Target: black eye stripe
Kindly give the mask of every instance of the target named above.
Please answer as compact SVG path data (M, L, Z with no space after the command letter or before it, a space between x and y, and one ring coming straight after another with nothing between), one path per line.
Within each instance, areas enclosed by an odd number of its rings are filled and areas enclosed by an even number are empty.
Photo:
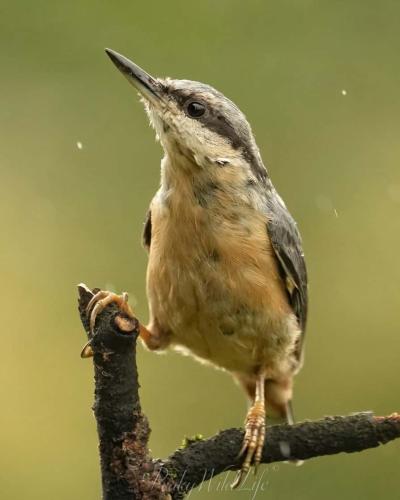
M197 92L180 89L174 89L169 93L170 97L174 99L178 106L187 113L187 105L191 102L195 102L205 106L205 112L201 115L194 118L205 127L221 136L229 141L234 149L240 149L243 156L249 164L255 176L261 180L265 180L267 175L266 170L259 157L256 153L252 144L251 136L241 127L236 127L224 113L224 107L235 106L221 94L207 86L204 86L206 93L201 89ZM214 92L219 99L212 102L217 103L215 106L204 103L204 95ZM222 101L218 106L218 100Z

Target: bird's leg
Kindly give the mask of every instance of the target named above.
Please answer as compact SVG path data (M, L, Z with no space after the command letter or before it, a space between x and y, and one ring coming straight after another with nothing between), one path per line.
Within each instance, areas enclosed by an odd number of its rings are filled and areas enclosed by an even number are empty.
M265 437L265 416L264 375L261 375L257 378L254 402L247 414L245 424L245 434L243 444L239 456L244 455L244 460L241 468L232 484L232 488L237 488L241 483L253 463L256 471L261 459Z
M86 310L87 314L90 315L89 325L90 329L90 334L93 335L94 331L95 324L97 316L111 303L115 303L126 316L133 319L135 318L134 314L128 302L128 296L127 292L123 292L122 295L118 295L115 293L107 291L98 291L92 298L88 304Z
M123 314L130 319L136 319L133 311L128 302L128 295L125 291L120 295L107 291L98 291L91 299L86 308L86 312L89 316L89 320L90 336L93 336L97 316L111 303L115 303ZM158 336L140 323L139 324L139 335L147 346L151 349L155 349L159 348L159 343ZM81 355L82 358L93 357L93 351L91 347L91 340L82 348Z
M139 326L139 335L145 346L150 350L158 350L166 347L168 343L164 341L164 336L160 334L154 326L155 325L149 325L146 327L141 324Z
M91 338L93 335L97 316L111 303L116 303L122 313L131 319L136 319L134 314L128 302L128 295L125 291L120 295L107 291L98 291L91 299L86 308L86 312L89 316L89 331ZM90 340L83 348L81 352L81 358L87 358L93 356Z

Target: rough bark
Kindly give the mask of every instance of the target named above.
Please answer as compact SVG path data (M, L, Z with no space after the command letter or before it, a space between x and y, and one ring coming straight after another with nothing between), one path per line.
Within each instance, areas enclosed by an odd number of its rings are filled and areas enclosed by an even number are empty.
M352 453L375 447L388 442L400 436L400 415L394 414L387 417L374 417L371 412L364 412L345 417L341 416L329 417L316 421L304 422L292 426L286 425L277 425L267 428L266 441L261 462L268 463L286 461L294 458L304 460L320 456L336 454L341 452ZM236 470L240 468L240 461L237 456L243 439L243 430L234 428L222 431L214 437L201 441L196 441L185 449L175 451L163 464L166 471L171 471L182 492L186 492L205 481L227 470Z
M169 485L158 480L158 475L149 454L147 446L150 430L147 418L142 414L138 391L139 386L136 362L136 342L138 334L138 323L133 321L130 325L120 313L116 305L109 305L98 318L93 339L89 334L88 320L86 312L86 306L97 289L91 291L81 284L78 288L79 294L79 310L82 322L87 333L94 353L93 357L95 388L95 398L93 409L97 424L103 495L103 500L115 500L152 499L169 498L165 495Z
M94 337L89 339L94 353L95 402L93 408L97 423L103 494L103 500L164 499L181 499L193 488L205 481L227 470L236 470L240 468L239 452L243 437L243 430L234 428L222 431L210 439L189 441L188 445L175 451L167 460L152 459L147 448L150 431L147 418L142 414L138 390L139 386L136 364L136 342L138 334L138 322L127 320L115 305L110 305L97 318ZM344 417L340 416L328 417L318 421L304 422L292 426L280 425L268 427L265 445L261 463L269 463L296 459L305 460L310 458L344 452L351 453L378 446L400 437L400 416L396 413L386 417L375 417L370 411ZM79 289L79 309L83 325L88 334L88 322L86 307L94 292L81 285Z

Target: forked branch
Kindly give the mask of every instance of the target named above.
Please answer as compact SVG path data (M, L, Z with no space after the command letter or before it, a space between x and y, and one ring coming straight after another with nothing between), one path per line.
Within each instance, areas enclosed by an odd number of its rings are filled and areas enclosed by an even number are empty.
M222 431L209 439L193 441L183 448L177 450L165 460L151 458L147 445L150 431L147 419L141 411L136 363L136 342L138 334L138 323L126 319L115 305L110 305L98 317L94 335L90 342L94 353L95 395L94 411L97 423L104 500L163 499L181 499L192 489L207 480L225 471L239 469L241 464L238 455L243 439L243 430L235 428ZM292 426L278 425L269 427L262 458L263 463L285 461L291 458L306 460L310 458L344 452L351 453L378 446L400 437L400 415L396 413L386 417L375 417L370 411L347 416L327 417L321 420L300 423ZM95 290L91 291L83 285L79 285L79 310L85 330L89 331L86 307Z

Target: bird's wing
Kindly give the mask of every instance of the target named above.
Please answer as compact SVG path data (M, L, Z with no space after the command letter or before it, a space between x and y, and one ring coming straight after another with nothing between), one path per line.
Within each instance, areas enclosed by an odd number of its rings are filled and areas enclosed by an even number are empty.
M151 218L151 212L152 211L148 210L144 224L144 226L142 236L142 241L143 245L146 249L148 251L150 250L151 238L152 227Z
M296 350L297 358L301 359L307 316L308 301L307 280L307 273L301 238L296 223L285 206L283 202L277 193L274 191L268 201L268 219L267 229L279 266L282 278L284 281L290 303L297 318L301 332L301 338Z

